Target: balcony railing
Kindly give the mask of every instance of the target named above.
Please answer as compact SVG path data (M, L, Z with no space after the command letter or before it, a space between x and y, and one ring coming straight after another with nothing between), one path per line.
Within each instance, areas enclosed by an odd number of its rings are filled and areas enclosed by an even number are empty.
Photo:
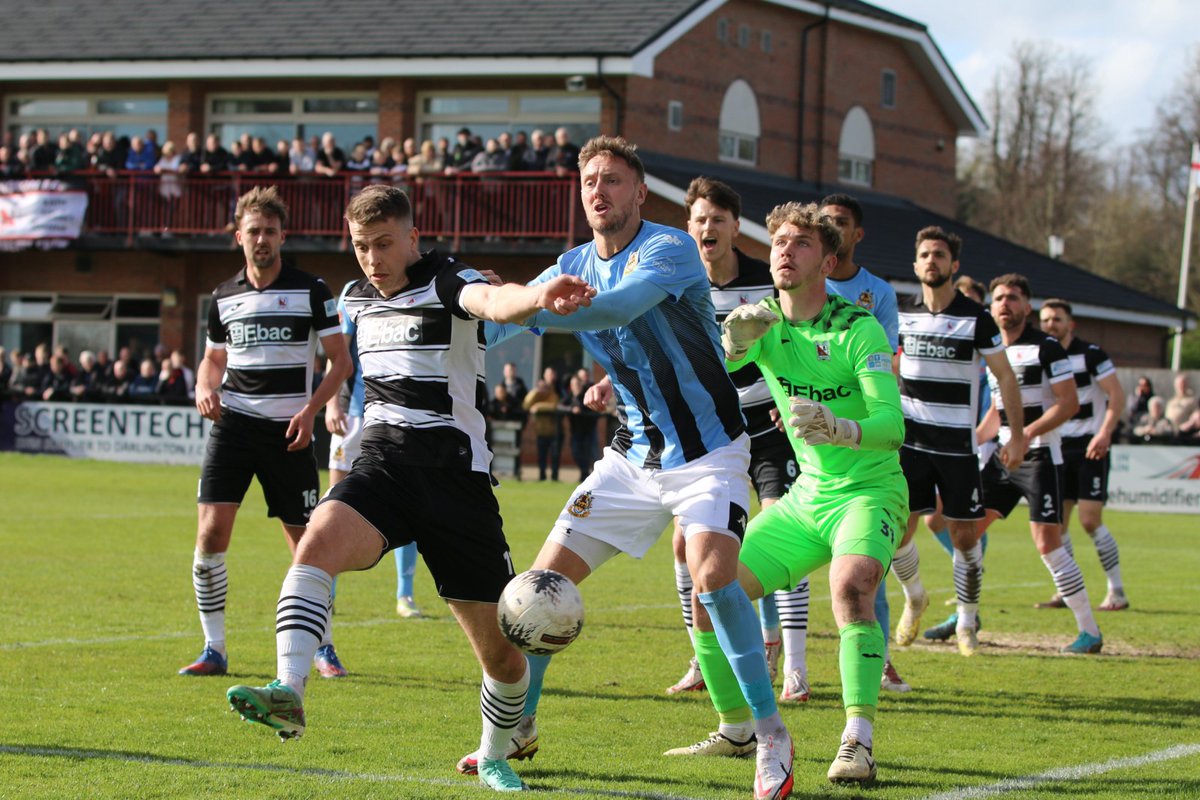
M256 185L276 185L289 210L287 233L293 236L327 237L346 242L347 232L342 214L349 199L367 185L384 182L404 188L413 202L415 225L424 237L445 238L456 248L465 240L557 239L573 243L585 224L580 210L578 177L559 178L552 173L463 173L447 177L379 176L362 173L345 173L332 177L297 177L255 173L233 173L214 176L161 175L143 172L118 172L114 177L100 172L79 172L57 178L85 189L89 200L84 226L85 234L124 235L131 241L138 234L209 235L228 232L238 197Z

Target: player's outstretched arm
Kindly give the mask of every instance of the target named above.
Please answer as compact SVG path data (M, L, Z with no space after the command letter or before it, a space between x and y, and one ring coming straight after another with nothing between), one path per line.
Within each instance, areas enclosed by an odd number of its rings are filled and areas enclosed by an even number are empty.
M752 346L767 333L769 329L780 321L779 317L767 307L759 304L743 304L734 309L724 320L721 327L721 340L727 361L738 361L744 358Z
M997 381L1012 435L1001 454L1001 460L1005 467L1011 471L1015 471L1023 461L1028 444L1024 429L1023 404L1017 379L1005 352L1001 350L984 356L987 367ZM996 420L996 431L999 426L999 417L997 411ZM994 430L984 441L990 440L995 434Z
M499 286L480 284L472 284L463 289L460 299L463 308L474 317L501 324L522 322L540 311L555 315L567 315L591 304L596 291L582 279L573 275L558 275L544 282L526 285L512 283Z

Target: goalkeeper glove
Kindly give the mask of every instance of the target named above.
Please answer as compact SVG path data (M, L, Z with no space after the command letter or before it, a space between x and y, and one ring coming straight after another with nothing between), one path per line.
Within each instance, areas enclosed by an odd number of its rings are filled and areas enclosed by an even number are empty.
M798 396L791 398L790 405L791 415L788 420L788 425L795 429L792 435L810 445L830 444L858 450L861 437L861 429L858 423L852 420L836 417L826 405Z
M779 322L779 317L765 306L754 304L744 304L736 308L727 316L722 324L721 344L730 360L739 360L745 355L753 344L764 335L771 327Z

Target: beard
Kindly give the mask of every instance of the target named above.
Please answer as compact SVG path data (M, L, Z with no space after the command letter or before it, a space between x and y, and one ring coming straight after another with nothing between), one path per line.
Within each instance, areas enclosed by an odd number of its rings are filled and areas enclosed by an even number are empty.
M932 277L922 277L921 282L924 285L936 289L946 284L950 279L950 274L943 275L939 273Z
M592 210L588 208L587 213L589 225L596 233L609 234L622 230L628 222L632 213L629 209L619 210L612 208L606 218L602 220L594 220Z

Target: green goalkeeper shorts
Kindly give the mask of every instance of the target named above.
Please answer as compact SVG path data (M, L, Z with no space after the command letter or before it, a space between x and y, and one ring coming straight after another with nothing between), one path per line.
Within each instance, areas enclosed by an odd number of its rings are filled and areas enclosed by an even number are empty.
M848 554L868 556L880 562L886 571L906 529L908 501L907 488L903 475L899 472L880 480L833 492L821 488L816 480L801 476L783 498L760 513L749 524L739 559L758 579L766 593L793 587L812 571L839 556Z

